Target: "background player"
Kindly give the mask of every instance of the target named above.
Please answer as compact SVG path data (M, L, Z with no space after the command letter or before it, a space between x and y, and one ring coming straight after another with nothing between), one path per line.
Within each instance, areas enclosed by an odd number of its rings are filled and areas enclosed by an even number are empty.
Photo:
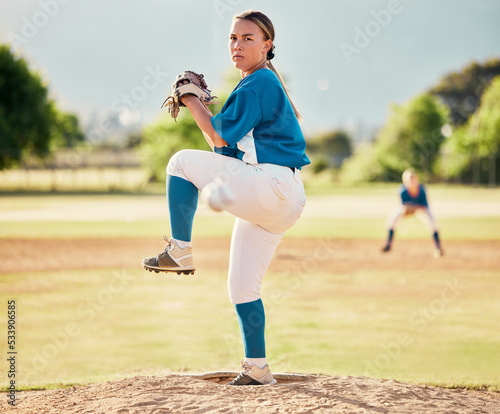
M182 96L182 103L187 106L213 151L185 150L176 153L170 160L167 167L167 190L172 237L161 254L143 260L143 265L147 270L162 271L194 271L191 237L192 224L197 205L199 189L212 207L223 208L236 217L231 240L228 282L229 298L235 306L242 336L245 354L242 372L229 385L258 385L276 383L267 365L264 333L265 325L265 314L261 296L262 281L283 234L297 221L304 207L306 198L300 176L300 168L310 162L304 151L306 144L299 125L300 116L289 98L282 81L270 61L274 56L274 27L266 15L256 11L246 11L234 18L229 38L229 52L234 66L241 71L241 80L228 98L220 114L213 116L194 95Z
M439 257L443 255L443 251L440 244L438 229L435 221L429 207L424 186L419 183L418 177L414 171L408 169L403 172L402 179L403 183L400 188L400 192L401 204L392 211L387 220L386 226L388 230L388 235L387 242L382 252L390 251L393 239L395 228L401 218L405 216L410 216L420 211L420 216L424 221L432 232L432 236L435 244L434 256Z

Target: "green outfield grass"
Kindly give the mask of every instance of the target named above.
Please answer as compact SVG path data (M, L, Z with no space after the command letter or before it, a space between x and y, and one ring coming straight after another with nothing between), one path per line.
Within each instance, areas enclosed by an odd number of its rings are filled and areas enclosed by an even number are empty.
M406 382L500 390L500 331L497 324L500 319L500 271L483 271L479 263L476 271L380 271L361 270L350 273L274 273L266 275L263 297L266 306L268 355L273 370L338 375L361 375L395 379ZM227 298L225 273L207 269L199 270L194 277L161 276L135 269L97 269L0 274L0 342L0 372L6 373L7 300L16 299L18 355L18 387L26 389L89 383L138 374L187 371L238 370L242 352L235 312ZM138 210L147 209L157 196L111 195L4 195L0 201L0 238L86 238L157 237L168 232L168 217L147 220L93 219L94 206L107 206L118 215L121 205L138 204ZM353 239L384 239L384 217L348 217L302 217L286 237ZM438 217L443 240L500 240L500 214L485 217L470 214L466 217ZM485 201L500 200L500 190L431 186L433 199ZM229 215L199 215L195 220L194 237L229 237L233 221ZM395 185L370 186L328 189L317 187L310 196L339 195L365 196L368 208L373 197L394 196ZM426 228L410 218L400 225L398 239L424 239L429 237ZM90 215L80 220L66 220L59 216L79 205ZM10 220L9 213L27 212L29 220ZM6 387L7 377L2 375L0 385ZM48 211L52 214L49 219L40 217Z
M119 237L134 238L157 237L169 233L169 226L167 217L163 220L157 220L126 222L114 221L64 221L5 222L1 224L0 233L0 238L114 238ZM347 218L343 219L323 218L301 218L295 226L287 232L286 237L297 238L331 237L345 239L385 239L384 220ZM490 217L488 218L458 218L440 219L439 224L443 240L500 240L500 217ZM231 216L221 216L199 217L195 218L193 237L230 237L234 220ZM425 227L416 219L411 218L405 221L398 229L398 239L407 240L422 240L430 237Z
M169 232L167 207L163 195L104 194L19 194L0 195L0 238L27 237L39 238L126 237L157 237L159 231ZM389 200L387 207L378 217L366 217L361 210L359 217L328 217L328 210L320 218L305 214L294 227L287 233L287 237L323 237L330 236L353 239L377 239L385 237L385 219L397 198L396 194L397 184L380 184L346 187L319 184L312 182L308 191L308 199L313 202L316 197L329 197L334 202L339 197L362 197L363 209L369 212L372 201ZM493 214L485 216L468 211L462 216L436 215L443 239L454 240L500 240L500 189L479 188L433 185L429 189L432 204L446 202L453 208L471 200L478 203L493 203ZM196 215L194 233L195 237L229 237L234 219L226 214ZM404 221L398 228L398 239L423 239L429 237L427 229L416 219L411 218ZM123 206L136 206L132 212L146 212L159 202L164 212L149 220L143 216L119 218ZM2 218L2 212L8 217L9 212L26 212L27 220ZM64 219L66 212L78 212L78 219ZM103 211L108 215L103 219L96 219L92 216ZM52 212L49 218L41 218L47 211Z
M275 273L267 275L262 296L266 307L268 356L275 371L285 371L392 378L406 382L500 390L499 356L500 336L498 325L500 314L498 272L404 272L394 271L387 272L323 273L307 274ZM238 362L243 356L234 307L227 300L225 272L200 271L193 277L161 276L135 269L95 270L4 274L0 279L0 300L5 313L7 300L16 299L18 356L18 388L35 388L90 383L118 377L157 372L200 372L208 370L238 370ZM0 330L6 333L6 318L1 318ZM1 372L6 372L6 359L1 358ZM6 344L2 340L0 348L4 356ZM0 383L6 385L5 376Z

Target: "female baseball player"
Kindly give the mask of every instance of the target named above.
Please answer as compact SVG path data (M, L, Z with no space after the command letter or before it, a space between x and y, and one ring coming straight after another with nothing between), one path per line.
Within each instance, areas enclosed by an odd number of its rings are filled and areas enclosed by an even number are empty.
M240 70L241 78L218 115L213 116L195 95L182 96L182 103L187 106L213 151L183 150L172 156L167 167L167 190L172 238L168 242L164 251L157 255L143 260L145 269L156 271L194 272L191 233L194 215L196 210L199 190L211 207L217 210L224 209L236 217L231 242L228 281L229 298L235 306L244 346L245 358L242 362L243 370L229 385L259 385L276 383L267 365L264 333L265 314L261 296L261 285L274 253L284 234L298 219L303 209L306 199L300 175L301 167L310 163L305 153L306 144L299 125L300 116L288 96L285 86L270 61L274 56L274 27L268 17L257 11L246 11L234 17L229 38L229 53L234 66Z
M387 219L388 238L385 246L382 252L388 252L391 248L395 228L401 217L412 215L418 212L424 213L420 217L424 220L428 227L432 232L435 244L434 257L441 257L443 253L440 243L438 229L435 221L429 207L424 186L419 183L418 177L414 171L408 169L403 172L402 179L403 183L400 188L400 192L401 204L394 209Z

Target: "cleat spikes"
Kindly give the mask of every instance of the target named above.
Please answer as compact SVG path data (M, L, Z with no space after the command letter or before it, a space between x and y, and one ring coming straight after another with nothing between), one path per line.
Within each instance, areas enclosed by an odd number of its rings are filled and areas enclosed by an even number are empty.
M171 269L167 270L163 270L151 268L144 266L144 270L158 274L159 273L175 273L178 275L193 275L195 274L195 270L191 269L187 270L177 270Z
M173 273L178 275L185 274L194 274L195 269L193 265L193 255L191 246L185 247L182 250L174 239L169 239L164 236L164 240L168 243L165 246L164 251L155 256L143 259L142 264L144 268L150 271L154 271L156 273Z

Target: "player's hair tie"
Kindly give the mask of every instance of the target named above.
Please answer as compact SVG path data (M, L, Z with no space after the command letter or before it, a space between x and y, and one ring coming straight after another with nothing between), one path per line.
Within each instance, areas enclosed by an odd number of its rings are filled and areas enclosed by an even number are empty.
M267 53L267 60L271 60L273 59L275 55L274 52L275 47L273 44L272 47Z

